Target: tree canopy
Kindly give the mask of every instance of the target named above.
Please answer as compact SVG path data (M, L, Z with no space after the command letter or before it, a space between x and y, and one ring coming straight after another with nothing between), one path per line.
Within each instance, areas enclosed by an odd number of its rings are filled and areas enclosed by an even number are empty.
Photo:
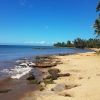
M95 34L98 36L100 36L100 13L99 13L98 17L95 21L94 26L95 30ZM100 12L100 1L99 2L96 9L97 12Z
M75 38L77 39L74 39L74 41L69 41L69 40L66 42L59 42L54 44L55 47L69 47L82 48L100 48L100 39L93 39L91 38L87 40L79 38Z

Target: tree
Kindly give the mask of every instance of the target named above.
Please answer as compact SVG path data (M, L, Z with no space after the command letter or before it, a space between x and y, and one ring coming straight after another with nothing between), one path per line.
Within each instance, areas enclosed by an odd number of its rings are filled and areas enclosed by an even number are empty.
M100 48L100 39L96 39L98 38L94 39L91 38L87 40L79 38L76 38L73 42L69 40L68 39L67 43L63 42L58 42L53 45L56 47L70 47L83 48Z
M68 40L66 46L69 47L73 47L73 46L72 42Z
M95 21L94 27L95 29L95 34L98 36L100 36L100 13L98 17ZM99 2L96 9L97 12L100 12L100 0Z
M98 42L94 39L90 38L91 39L87 40L87 46L88 48L92 48L96 47L96 42Z
M80 38L78 38L74 40L74 46L77 48L85 48L86 46L86 41Z
M53 45L56 47L66 47L66 43L64 42L58 42Z
M61 47L63 45L59 42L57 43L55 43L54 46L57 47Z
M96 11L100 11L100 0L97 6Z

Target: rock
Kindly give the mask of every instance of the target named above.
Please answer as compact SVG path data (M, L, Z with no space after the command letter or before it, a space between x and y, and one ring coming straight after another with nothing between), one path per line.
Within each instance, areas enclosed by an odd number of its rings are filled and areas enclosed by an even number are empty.
M37 56L36 59L36 67L43 68L52 67L57 65L57 64L53 57L49 56Z
M56 68L54 69L49 69L48 71L51 75L60 73L60 70Z
M45 86L40 85L39 88L40 91L43 91L45 88Z
M30 83L35 84L40 84L41 80L36 77L38 76L36 76L32 73L30 73L28 78L26 79L30 81Z
M56 80L59 76L58 74L52 74L51 77L52 80Z
M50 75L47 77L48 79L51 78L53 80L55 80L59 77L67 77L71 75L70 73L60 74L60 70L55 68L56 69L49 69L48 71Z
M72 94L66 92L62 92L57 95L60 95L66 97L72 97Z
M67 77L71 75L70 73L66 73L64 74L58 74L60 78L61 77Z
M66 90L67 89L70 89L80 86L76 84L71 84L69 85L65 85Z
M30 73L28 78L26 79L29 80L35 80L35 76L31 73Z
M61 71L58 69L52 69L48 70L48 71L52 80L56 80L59 76L59 74L57 74Z
M51 75L47 72L42 72L43 74L43 80L48 79L52 78L51 77Z
M44 82L42 82L41 81L40 86L45 87L46 86Z
M70 73L60 74L60 70L55 68L56 69L49 69L48 71L50 75L49 78L53 79L54 80L55 80L59 77L67 77L71 75Z
M48 76L44 76L43 79L43 80L52 78L52 76L50 75L46 75Z
M47 62L44 62L40 63L36 63L36 66L34 67L43 68L53 67L57 65L57 63Z
M51 90L56 92L60 92L65 90L65 84L58 84L53 88Z
M45 85L50 84L54 84L54 82L51 78L49 79L45 79L44 81Z
M34 80L38 83L36 84L41 84L39 83L43 82L43 75L41 70L38 69L40 68L33 68L30 73L28 79L29 80Z
M72 97L72 95L67 93L66 93L64 94L63 95L63 96L68 97Z

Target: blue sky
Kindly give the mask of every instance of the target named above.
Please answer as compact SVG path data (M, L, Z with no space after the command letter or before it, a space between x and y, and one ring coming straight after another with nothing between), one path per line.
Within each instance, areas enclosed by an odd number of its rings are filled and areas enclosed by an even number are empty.
M0 43L3 44L38 44L47 45L53 43L53 42L62 41L72 40L78 37L80 37L86 39L90 38L95 37L94 33L93 24L97 15L96 10L96 6L99 0L0 0Z

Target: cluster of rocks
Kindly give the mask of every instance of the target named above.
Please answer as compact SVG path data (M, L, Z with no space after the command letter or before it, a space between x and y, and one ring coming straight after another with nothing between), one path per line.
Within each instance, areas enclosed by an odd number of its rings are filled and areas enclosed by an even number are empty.
M29 74L27 78L28 81L33 84L39 84L40 88L40 90L43 90L46 85L49 84L54 84L54 80L58 79L60 77L67 77L71 75L70 73L61 74L61 71L58 69L53 67L56 66L58 64L62 64L62 62L60 61L61 60L52 56L36 56L34 62L26 60L22 61L24 62L19 63L20 66L25 67L31 67L33 68Z
M37 84L40 91L43 91L40 93L45 92L47 91L45 90L49 88L46 88L48 87L48 84L52 84L51 89L50 87L49 90L50 92L55 93L59 95L68 97L72 97L74 95L70 95L72 94L66 92L65 90L71 89L76 87L79 85L75 84L67 84L67 85L64 83L56 84L56 81L53 80L56 80L61 77L70 77L71 75L72 74L65 72L67 73L62 73L61 70L56 67L53 66L56 66L58 64L62 64L62 61L61 63L60 59L55 58L51 56L38 56L35 58L35 62L34 65L32 64L33 69L29 74L28 79L27 77L28 82L30 82L32 84Z
M18 61L17 62L19 66L26 67L33 67L34 68L35 67L40 68L44 68L53 67L57 65L58 64L62 64L62 62L58 59L54 57L50 56L36 56L33 62L31 59L31 61L27 59L22 59Z
M39 69L37 67L36 70L34 70L34 72L32 72L29 74L29 77L26 79L29 80L32 84L39 84L40 85L40 90L43 90L47 84L54 84L54 80L58 79L59 77L69 77L71 75L70 73L61 74L59 69L55 68L48 69L44 71L39 71ZM37 71L36 71L37 70Z
M61 64L62 62L56 58L55 58L51 56L38 56L35 58L36 62L35 60L36 64L36 67L43 68L52 67L58 65L56 64Z

